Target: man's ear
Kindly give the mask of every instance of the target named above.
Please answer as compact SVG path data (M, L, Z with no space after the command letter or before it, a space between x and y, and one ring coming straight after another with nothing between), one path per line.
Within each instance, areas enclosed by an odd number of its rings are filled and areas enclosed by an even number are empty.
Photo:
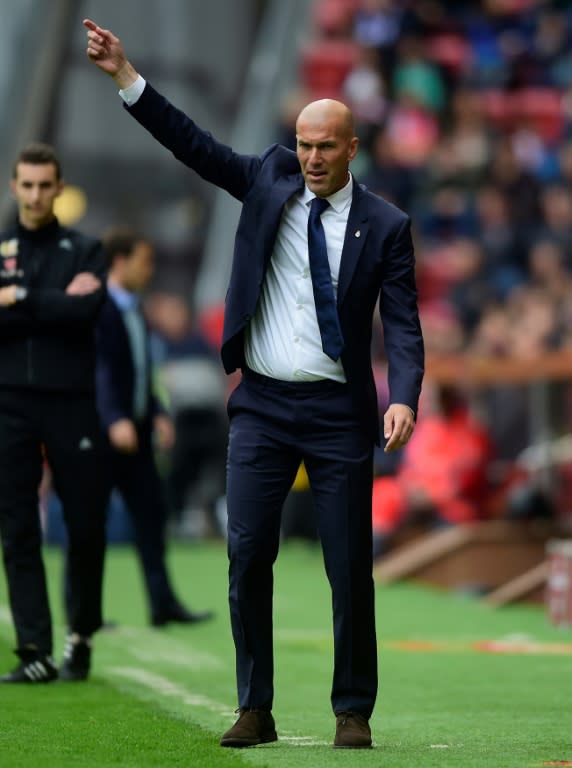
M357 153L359 146L359 138L355 135L351 140L349 148L348 157L350 163L354 159Z

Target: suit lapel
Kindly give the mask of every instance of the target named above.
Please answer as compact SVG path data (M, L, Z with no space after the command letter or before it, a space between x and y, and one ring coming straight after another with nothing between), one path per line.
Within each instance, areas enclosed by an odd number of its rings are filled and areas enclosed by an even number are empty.
M280 177L273 186L268 196L260 201L257 229L263 234L262 251L266 258L266 262L269 260L277 234L284 205L292 196L303 188L304 184L303 176L299 174L294 174L284 177Z
M353 196L348 218L342 253L338 281L337 304L340 305L344 299L352 279L361 252L366 240L367 231L369 227L367 214L363 205L364 195L358 184L354 180Z
M301 173L293 174L278 179L272 190L272 204L280 206L280 211L290 197L297 192L302 191L304 184L304 180Z
M342 302L346 294L352 278L365 241L369 225L364 203L364 194L357 182L354 181L353 194L346 230L340 265L337 300L338 306ZM270 246L275 240L284 205L290 197L304 188L304 180L301 172L279 178L273 187L270 196L270 200L263 203L265 221L261 226L261 230L264 234L264 247L263 252L269 257L272 250Z

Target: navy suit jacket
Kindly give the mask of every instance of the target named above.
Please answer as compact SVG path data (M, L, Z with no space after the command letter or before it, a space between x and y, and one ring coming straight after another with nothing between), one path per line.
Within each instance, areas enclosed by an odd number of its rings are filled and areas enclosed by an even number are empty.
M113 300L109 296L102 308L96 328L96 398L98 411L101 423L107 433L109 426L120 419L129 419L135 421L133 400L135 377L135 371L128 334L121 312ZM152 417L162 410L158 401L152 392L151 379L151 363L148 349L147 414L143 422L137 425L140 433L150 436L152 431Z
M379 443L379 420L377 398L371 363L372 319L378 299L380 309L388 367L390 402L407 404L416 413L424 368L423 340L418 316L414 257L409 218L405 213L355 182L340 265L337 304L345 345L341 358L348 385L361 423L375 441ZM180 160L206 180L226 190L243 204L236 235L231 276L226 299L223 338L221 354L224 367L228 373L245 366L244 349L244 330L254 314L286 201L305 186L296 153L275 143L261 155L241 155L216 140L147 84L139 100L127 109L151 134Z

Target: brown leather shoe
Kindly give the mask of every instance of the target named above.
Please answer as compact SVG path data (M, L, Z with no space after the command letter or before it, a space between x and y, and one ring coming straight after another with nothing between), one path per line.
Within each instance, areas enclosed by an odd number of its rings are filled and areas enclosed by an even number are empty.
M372 744L371 732L370 727L366 718L358 713L350 712L341 712L336 715L336 732L334 742L334 748L371 748Z
M224 747L245 747L254 746L259 744L272 742L277 740L277 736L274 719L270 711L266 710L254 709L242 709L236 710L240 713L238 719L232 727L224 733L220 741L220 745Z

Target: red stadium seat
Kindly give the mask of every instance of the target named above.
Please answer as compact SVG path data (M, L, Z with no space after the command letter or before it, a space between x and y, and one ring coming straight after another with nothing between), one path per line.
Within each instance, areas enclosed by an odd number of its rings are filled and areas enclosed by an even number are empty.
M426 44L426 53L429 59L442 67L453 75L458 76L462 74L469 62L471 54L470 48L467 41L460 36L455 34L440 34L432 37Z
M562 99L562 95L559 90L551 88L541 88L529 87L514 93L515 112L520 121L525 121L530 124L541 137L548 141L555 141L561 137L564 126L564 119Z
M356 64L359 57L359 48L356 43L344 40L320 40L309 45L302 51L301 64L301 73L303 84L307 87L313 98L339 98L344 81L349 73Z
M348 36L351 32L355 12L360 4L360 0L318 0L314 5L313 17L319 33L325 37L341 37Z

